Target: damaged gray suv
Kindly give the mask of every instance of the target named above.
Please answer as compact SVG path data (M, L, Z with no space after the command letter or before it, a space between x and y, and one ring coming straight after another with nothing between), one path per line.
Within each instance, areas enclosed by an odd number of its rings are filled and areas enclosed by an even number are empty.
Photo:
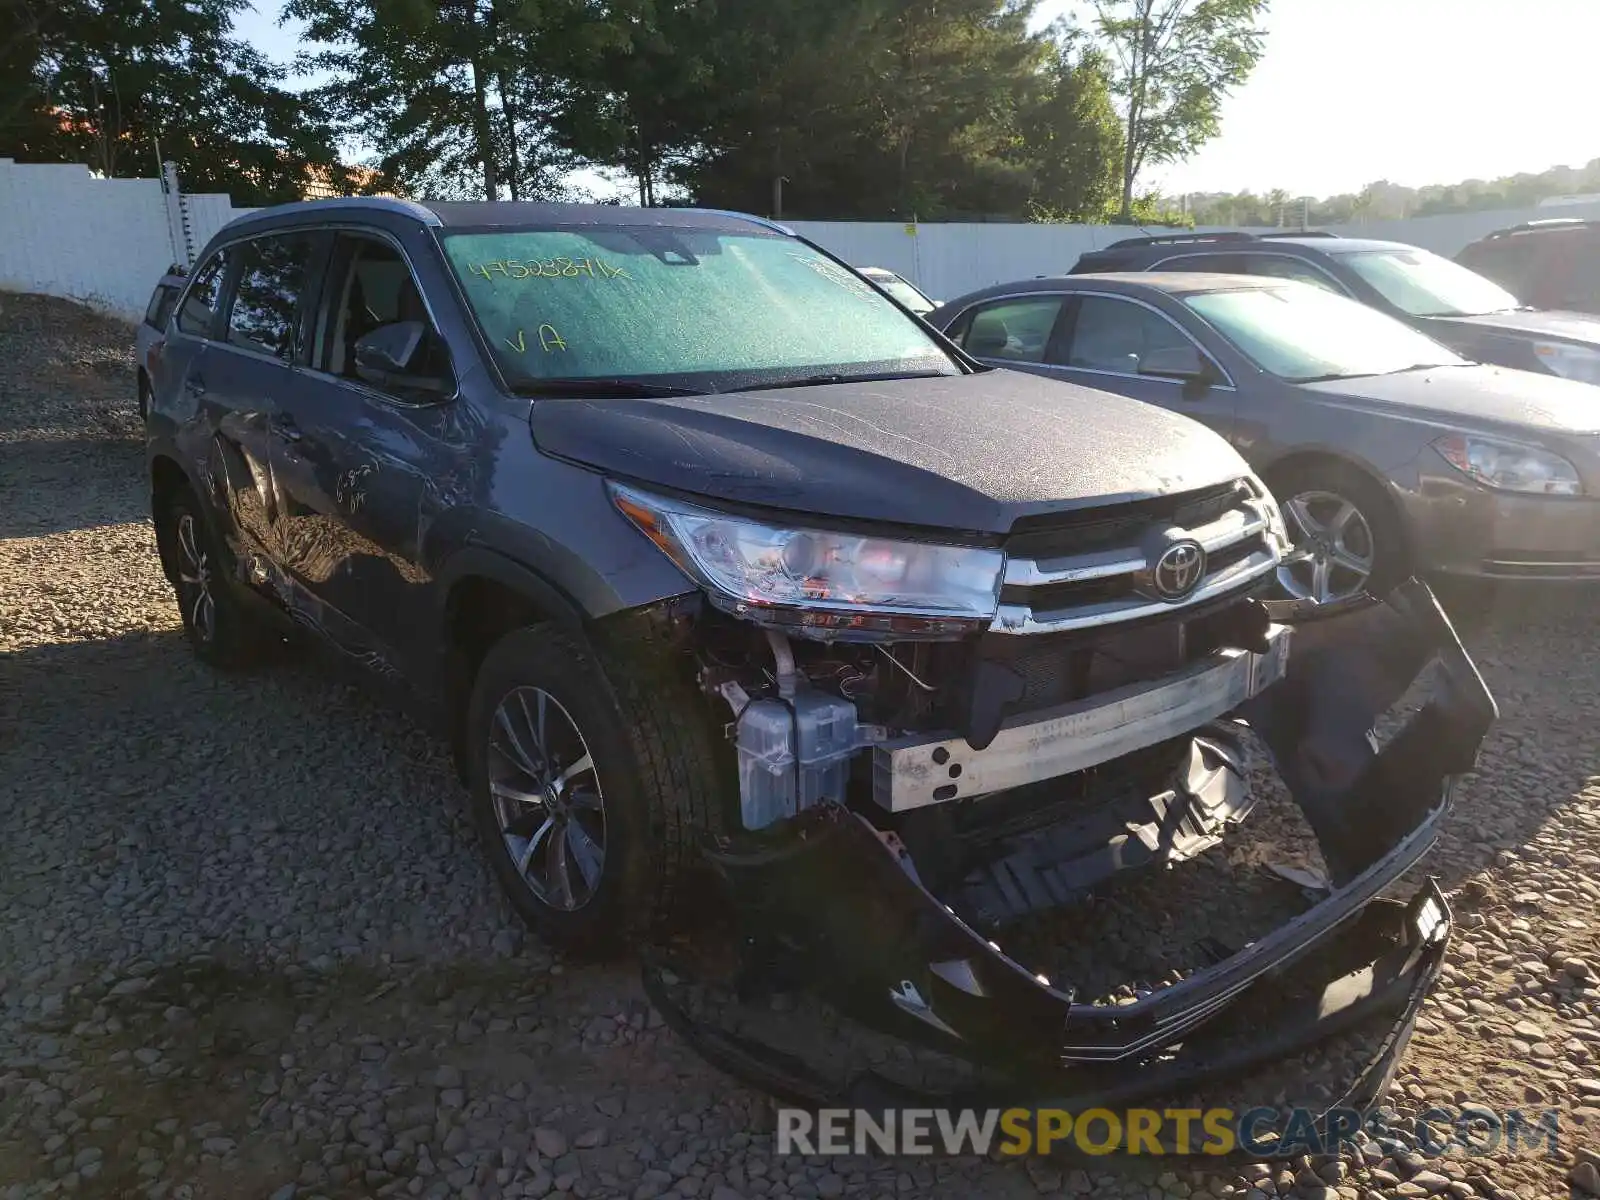
M147 429L159 551L195 652L220 667L248 663L296 627L408 694L453 745L487 855L518 912L552 943L581 951L628 940L642 947L651 992L670 1021L725 1067L787 1096L833 1094L781 1048L718 1022L685 996L684 910L731 913L737 996L760 984L803 987L852 1020L999 1073L1007 1095L1144 1094L1239 1070L1376 1018L1386 1047L1356 1082L1380 1080L1441 960L1449 916L1431 885L1403 903L1377 897L1424 854L1495 707L1426 586L1320 607L1272 599L1287 536L1272 498L1225 441L1189 419L1107 393L983 367L824 251L770 221L720 212L358 199L271 208L230 223L204 251L168 327ZM1327 876L1280 926L1113 1001L1000 947L1011 932L1138 871L1202 858L1256 803L1251 746L1265 748L1316 836ZM1430 687L1385 743L1369 732L1431 663ZM1286 965L1316 949L1292 994L1278 991Z

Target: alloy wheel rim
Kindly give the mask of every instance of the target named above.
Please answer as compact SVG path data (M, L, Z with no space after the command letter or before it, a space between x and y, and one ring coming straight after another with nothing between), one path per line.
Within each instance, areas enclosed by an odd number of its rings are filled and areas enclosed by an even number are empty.
M539 902L560 911L576 911L591 902L598 890L605 860L606 827L603 795L587 743L567 709L544 689L523 685L508 692L495 708L489 730L488 786L502 840L518 875Z
M1354 595L1364 588L1372 575L1375 559L1375 544L1368 519L1355 504L1335 493L1313 489L1293 496L1283 507L1295 546L1281 562L1278 574L1281 586L1294 597L1324 603Z
M201 641L209 643L215 638L216 608L211 588L212 578L208 556L202 542L193 514L184 511L180 516L177 526L182 609L192 628Z

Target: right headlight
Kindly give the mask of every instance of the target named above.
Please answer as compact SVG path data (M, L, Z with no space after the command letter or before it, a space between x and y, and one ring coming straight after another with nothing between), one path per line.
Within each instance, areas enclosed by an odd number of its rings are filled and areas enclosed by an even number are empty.
M1564 458L1539 448L1472 435L1450 434L1436 440L1432 445L1451 466L1484 486L1498 490L1552 496L1577 496L1583 494L1583 485L1575 467Z
M778 525L747 516L724 513L613 482L608 485L617 508L722 606L751 619L840 630L926 631L954 634L986 625L996 613L1005 555L997 548L913 542L810 527Z
M1600 384L1600 351L1568 343L1555 343L1535 342L1533 348L1540 364L1555 375L1593 384Z

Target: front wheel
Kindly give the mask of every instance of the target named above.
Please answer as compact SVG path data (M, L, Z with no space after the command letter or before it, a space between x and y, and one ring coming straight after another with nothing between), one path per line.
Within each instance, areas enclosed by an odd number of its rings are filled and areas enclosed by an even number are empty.
M497 877L517 913L545 940L567 951L594 954L612 950L676 912L697 862L699 838L715 828L721 784L711 726L697 695L668 661L602 655L578 636L551 625L514 630L490 648L476 677L467 716L466 746L473 821Z
M1279 568L1279 584L1291 597L1324 603L1349 597L1364 590L1380 597L1409 574L1407 551L1399 524L1387 499L1372 482L1346 469L1331 464L1315 466L1278 481L1275 488L1294 546Z

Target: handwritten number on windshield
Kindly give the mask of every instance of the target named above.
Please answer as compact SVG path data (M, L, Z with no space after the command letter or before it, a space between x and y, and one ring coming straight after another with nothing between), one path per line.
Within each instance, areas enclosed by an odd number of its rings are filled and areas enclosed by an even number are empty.
M530 278L555 278L632 279L627 270L596 258L571 259L564 256L548 260L497 260L469 265L467 270L493 284L496 273L514 281Z

